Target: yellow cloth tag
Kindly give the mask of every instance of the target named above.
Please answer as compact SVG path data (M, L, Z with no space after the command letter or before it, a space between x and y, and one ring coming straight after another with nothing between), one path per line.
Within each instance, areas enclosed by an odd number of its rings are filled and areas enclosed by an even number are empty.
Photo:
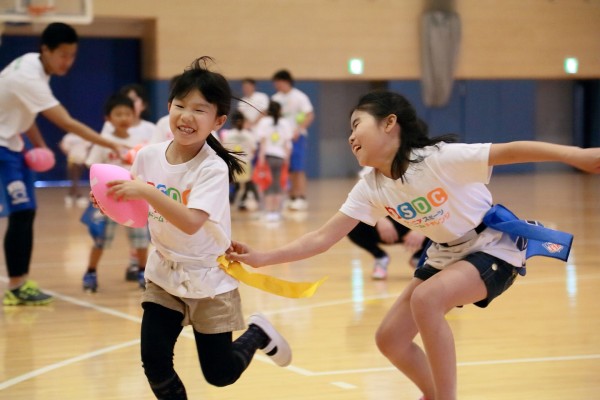
M239 281L263 291L284 297L293 298L307 298L313 296L317 288L329 277L324 277L315 282L293 282L287 281L271 276L249 272L243 268L240 262L227 260L225 256L221 255L217 260L221 269L223 269L226 273Z

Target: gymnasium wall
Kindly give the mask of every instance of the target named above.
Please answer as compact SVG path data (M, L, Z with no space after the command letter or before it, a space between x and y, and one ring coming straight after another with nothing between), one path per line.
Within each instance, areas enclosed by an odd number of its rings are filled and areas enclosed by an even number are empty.
M95 17L93 25L76 27L81 36L139 40L138 64L114 57L115 69L130 70L141 77L151 94L153 120L165 114L169 79L188 65L193 58L207 54L216 58L219 70L229 78L235 92L240 93L240 79L249 75L257 79L259 90L272 94L271 74L277 69L289 67L297 81L297 86L308 93L316 108L316 120L310 130L309 143L312 156L309 177L336 177L353 175L358 168L347 147L348 111L359 95L375 85L402 92L412 101L420 115L429 123L432 135L456 131L464 141L503 141L517 139L539 139L584 145L597 145L600 141L600 17L600 0L449 0L436 2L454 8L462 21L462 40L454 87L449 103L441 108L428 108L422 104L420 93L420 16L435 1L419 0L174 0L169 2L156 0L95 0ZM4 35L39 35L40 26L7 26ZM350 57L361 57L365 63L365 73L357 77L348 73L347 62ZM578 57L579 71L575 77L564 72L564 57ZM103 87L102 80L87 79L89 93L96 93ZM93 59L85 61L80 54L77 63L93 64ZM530 170L532 166L519 166L515 170ZM73 104L75 111L86 105Z
M96 19L122 18L152 21L156 32L146 32L155 43L147 51L153 52L154 65L146 67L146 78L167 79L178 72L196 56L209 55L218 58L223 72L231 78L242 78L248 74L262 80L282 66L292 66L298 79L315 80L348 79L347 62L350 57L362 57L365 61L365 72L361 80L417 79L420 75L420 18L423 11L432 2L424 0L179 0L168 1L148 0L96 0L94 4ZM563 61L566 56L578 57L580 64L579 77L600 77L600 0L457 0L437 2L453 5L462 22L462 44L456 77L463 79L528 78L543 79L564 77Z

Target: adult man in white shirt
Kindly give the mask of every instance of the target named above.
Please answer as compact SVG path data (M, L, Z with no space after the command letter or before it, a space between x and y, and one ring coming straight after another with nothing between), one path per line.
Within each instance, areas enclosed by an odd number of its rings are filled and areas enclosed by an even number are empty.
M239 111L243 114L246 121L245 129L252 129L264 114L268 108L269 102L269 98L267 94L256 91L256 83L254 79L250 78L246 78L242 80L242 90L243 96L237 107Z
M278 102L282 108L282 116L289 121L294 128L293 143L293 147L289 165L289 173L291 185L289 193L290 197L289 207L293 210L299 211L307 209L306 194L306 180L307 138L308 128L314 120L314 115L312 103L306 94L294 87L294 81L290 72L286 70L280 70L273 75L272 80L277 93L272 96L272 100Z
M45 142L34 120L39 113L66 132L72 132L91 142L107 147L118 153L120 148L117 144L105 139L86 125L73 118L54 96L49 85L51 75L65 76L74 62L77 50L78 36L71 26L61 23L52 23L46 27L41 36L40 53L28 53L16 59L0 72L0 180L3 200L4 204L0 204L2 211L8 213L8 224L4 241L5 258L9 277L9 284L3 300L3 305L41 305L50 303L53 297L42 292L33 281L28 280L29 269L33 246L33 229L36 205L32 173L25 164L23 153L24 144L21 135L24 131L35 147L47 147Z

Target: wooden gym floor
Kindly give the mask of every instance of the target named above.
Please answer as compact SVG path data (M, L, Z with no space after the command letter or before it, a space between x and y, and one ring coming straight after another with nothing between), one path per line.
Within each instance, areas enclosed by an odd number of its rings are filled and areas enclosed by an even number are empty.
M571 172L516 175L495 175L490 186L496 202L506 205L522 218L535 219L576 235L569 263L539 258L530 260L527 276L519 278L514 286L485 310L470 306L451 311L447 317L452 326L457 346L460 399L600 399L600 346L600 177ZM153 399L141 367L139 345L141 313L137 284L124 281L127 252L126 236L120 228L112 248L105 252L99 271L99 291L95 294L83 293L81 285L91 241L79 219L82 209L66 209L63 204L64 188L39 189L32 277L57 298L50 307L0 307L0 399L22 400L47 399ZM330 276L313 298L296 300L281 298L241 286L245 315L261 310L286 335L295 353L291 367L281 369L259 354L239 381L228 388L210 387L201 376L191 332L186 327L175 349L175 364L191 399L299 400L418 399L420 392L376 350L373 335L381 319L411 277L407 254L398 246L387 246L392 259L388 281L370 280L371 257L345 239L325 254L300 262L266 268L260 271L291 280L315 280L325 275ZM338 209L355 180L315 180L309 183L309 211L289 214L283 223L266 225L253 214L232 211L234 238L260 248L270 248L286 242L307 231L316 228ZM0 268L0 289L6 289L6 268ZM6 219L1 219L0 229L5 230Z

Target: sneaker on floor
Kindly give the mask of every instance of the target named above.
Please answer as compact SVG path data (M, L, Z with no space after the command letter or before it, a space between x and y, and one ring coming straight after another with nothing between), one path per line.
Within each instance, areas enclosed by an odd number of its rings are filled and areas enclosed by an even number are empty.
M7 306L24 305L28 306L31 305L45 305L50 303L53 301L53 297L41 291L38 286L34 281L28 280L17 289L10 290L6 290L3 301L3 304Z
M308 206L308 204L306 200L302 198L297 198L291 202L289 206L290 209L296 211L303 211L307 210Z
M65 207L68 208L69 208L73 207L74 203L74 199L72 196L68 195L64 198Z
M89 203L89 199L83 196L79 196L75 202L78 208L80 208L84 209L88 207Z
M144 270L140 270L138 271L137 280L140 287L140 288L145 290L146 286L145 276L145 272Z
M278 365L284 367L290 365L292 358L292 354L290 346L285 339L273 326L264 315L257 313L250 316L248 320L248 324L257 326L259 328L268 336L270 340L266 347L260 350L266 354Z
M86 272L83 277L83 290L86 291L96 292L98 287L97 280L97 276L96 272Z
M371 277L375 280L385 280L387 277L387 268L390 261L389 257L385 256L384 257L378 258L375 259L375 263L372 272Z
M139 267L137 264L131 264L127 267L126 272L126 281L138 281L138 277Z

